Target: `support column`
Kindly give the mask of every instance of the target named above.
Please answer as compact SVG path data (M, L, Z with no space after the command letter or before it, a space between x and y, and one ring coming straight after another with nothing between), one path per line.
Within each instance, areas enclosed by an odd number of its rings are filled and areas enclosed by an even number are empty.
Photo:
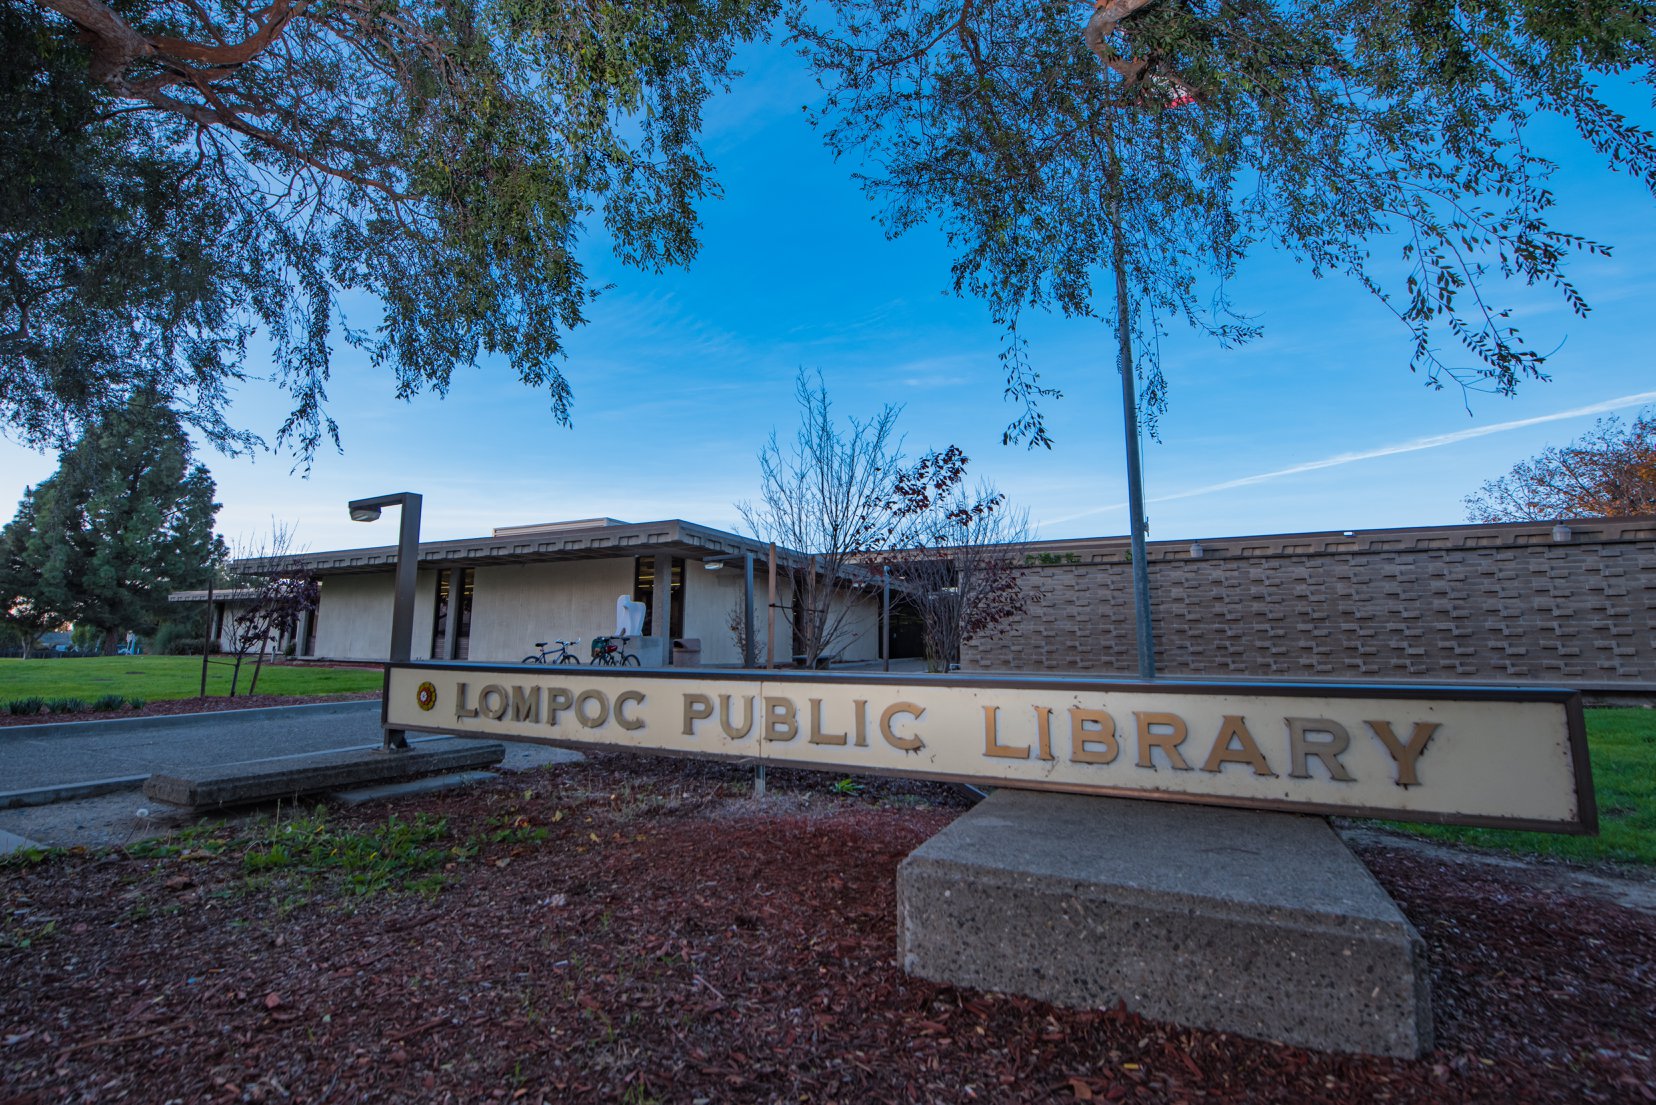
M657 555L655 559L654 580L651 609L652 635L664 639L663 666L672 665L671 614L671 583L672 555Z
M445 632L441 646L443 659L457 659L457 643L460 619L464 574L465 569L461 568L449 569L449 586L448 605L445 621Z
M301 611L296 631L295 657L311 655L306 649L306 643L310 640L312 624L315 612L310 609Z

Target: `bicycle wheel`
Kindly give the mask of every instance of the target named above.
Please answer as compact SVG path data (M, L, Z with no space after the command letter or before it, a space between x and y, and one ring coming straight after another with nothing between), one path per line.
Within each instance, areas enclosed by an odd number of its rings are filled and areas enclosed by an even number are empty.
M522 663L526 664L544 664L544 659L538 655L532 655L524 657Z
M636 654L624 654L620 662L622 666L640 667L640 661Z
M561 657L558 661L559 664L579 664L580 662L577 656L571 655L566 655Z

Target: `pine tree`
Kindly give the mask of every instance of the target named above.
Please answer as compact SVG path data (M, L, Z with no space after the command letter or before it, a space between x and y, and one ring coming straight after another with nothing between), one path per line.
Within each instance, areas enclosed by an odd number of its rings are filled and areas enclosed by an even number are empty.
M191 446L178 418L154 391L146 391L95 424L61 456L57 473L26 494L17 515L0 536L0 548L17 551L6 559L17 567L5 579L18 593L13 602L97 629L108 653L123 630L148 631L165 615L168 592L203 585L226 550L212 528L217 509L214 482L205 466L191 463Z

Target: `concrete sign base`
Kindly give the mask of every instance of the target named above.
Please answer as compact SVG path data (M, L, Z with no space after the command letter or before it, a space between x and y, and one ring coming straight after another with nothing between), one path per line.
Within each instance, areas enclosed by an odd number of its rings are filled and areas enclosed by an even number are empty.
M1324 1050L1416 1057L1432 1042L1428 981L1422 939L1369 872L1321 818L1002 789L908 856L898 873L899 957L907 971L938 982L1017 993L1072 1007L1126 1007L1145 1016Z

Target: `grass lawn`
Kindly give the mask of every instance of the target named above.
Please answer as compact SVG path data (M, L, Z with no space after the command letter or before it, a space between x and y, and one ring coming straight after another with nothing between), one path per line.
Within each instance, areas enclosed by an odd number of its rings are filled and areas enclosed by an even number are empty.
M1429 838L1501 850L1594 863L1656 864L1656 710L1635 708L1603 708L1586 710L1588 741L1600 822L1600 835L1591 837L1446 826L1388 823L1391 827Z
M196 697L200 691L201 659L196 657L142 655L53 659L0 659L0 709L7 701L29 697L95 699L106 694L155 701ZM380 669L267 665L259 676L258 693L281 695L314 695L378 690L384 680ZM223 695L228 691L232 667L224 662L209 665L208 694ZM237 693L246 693L253 672L250 660L243 665Z

